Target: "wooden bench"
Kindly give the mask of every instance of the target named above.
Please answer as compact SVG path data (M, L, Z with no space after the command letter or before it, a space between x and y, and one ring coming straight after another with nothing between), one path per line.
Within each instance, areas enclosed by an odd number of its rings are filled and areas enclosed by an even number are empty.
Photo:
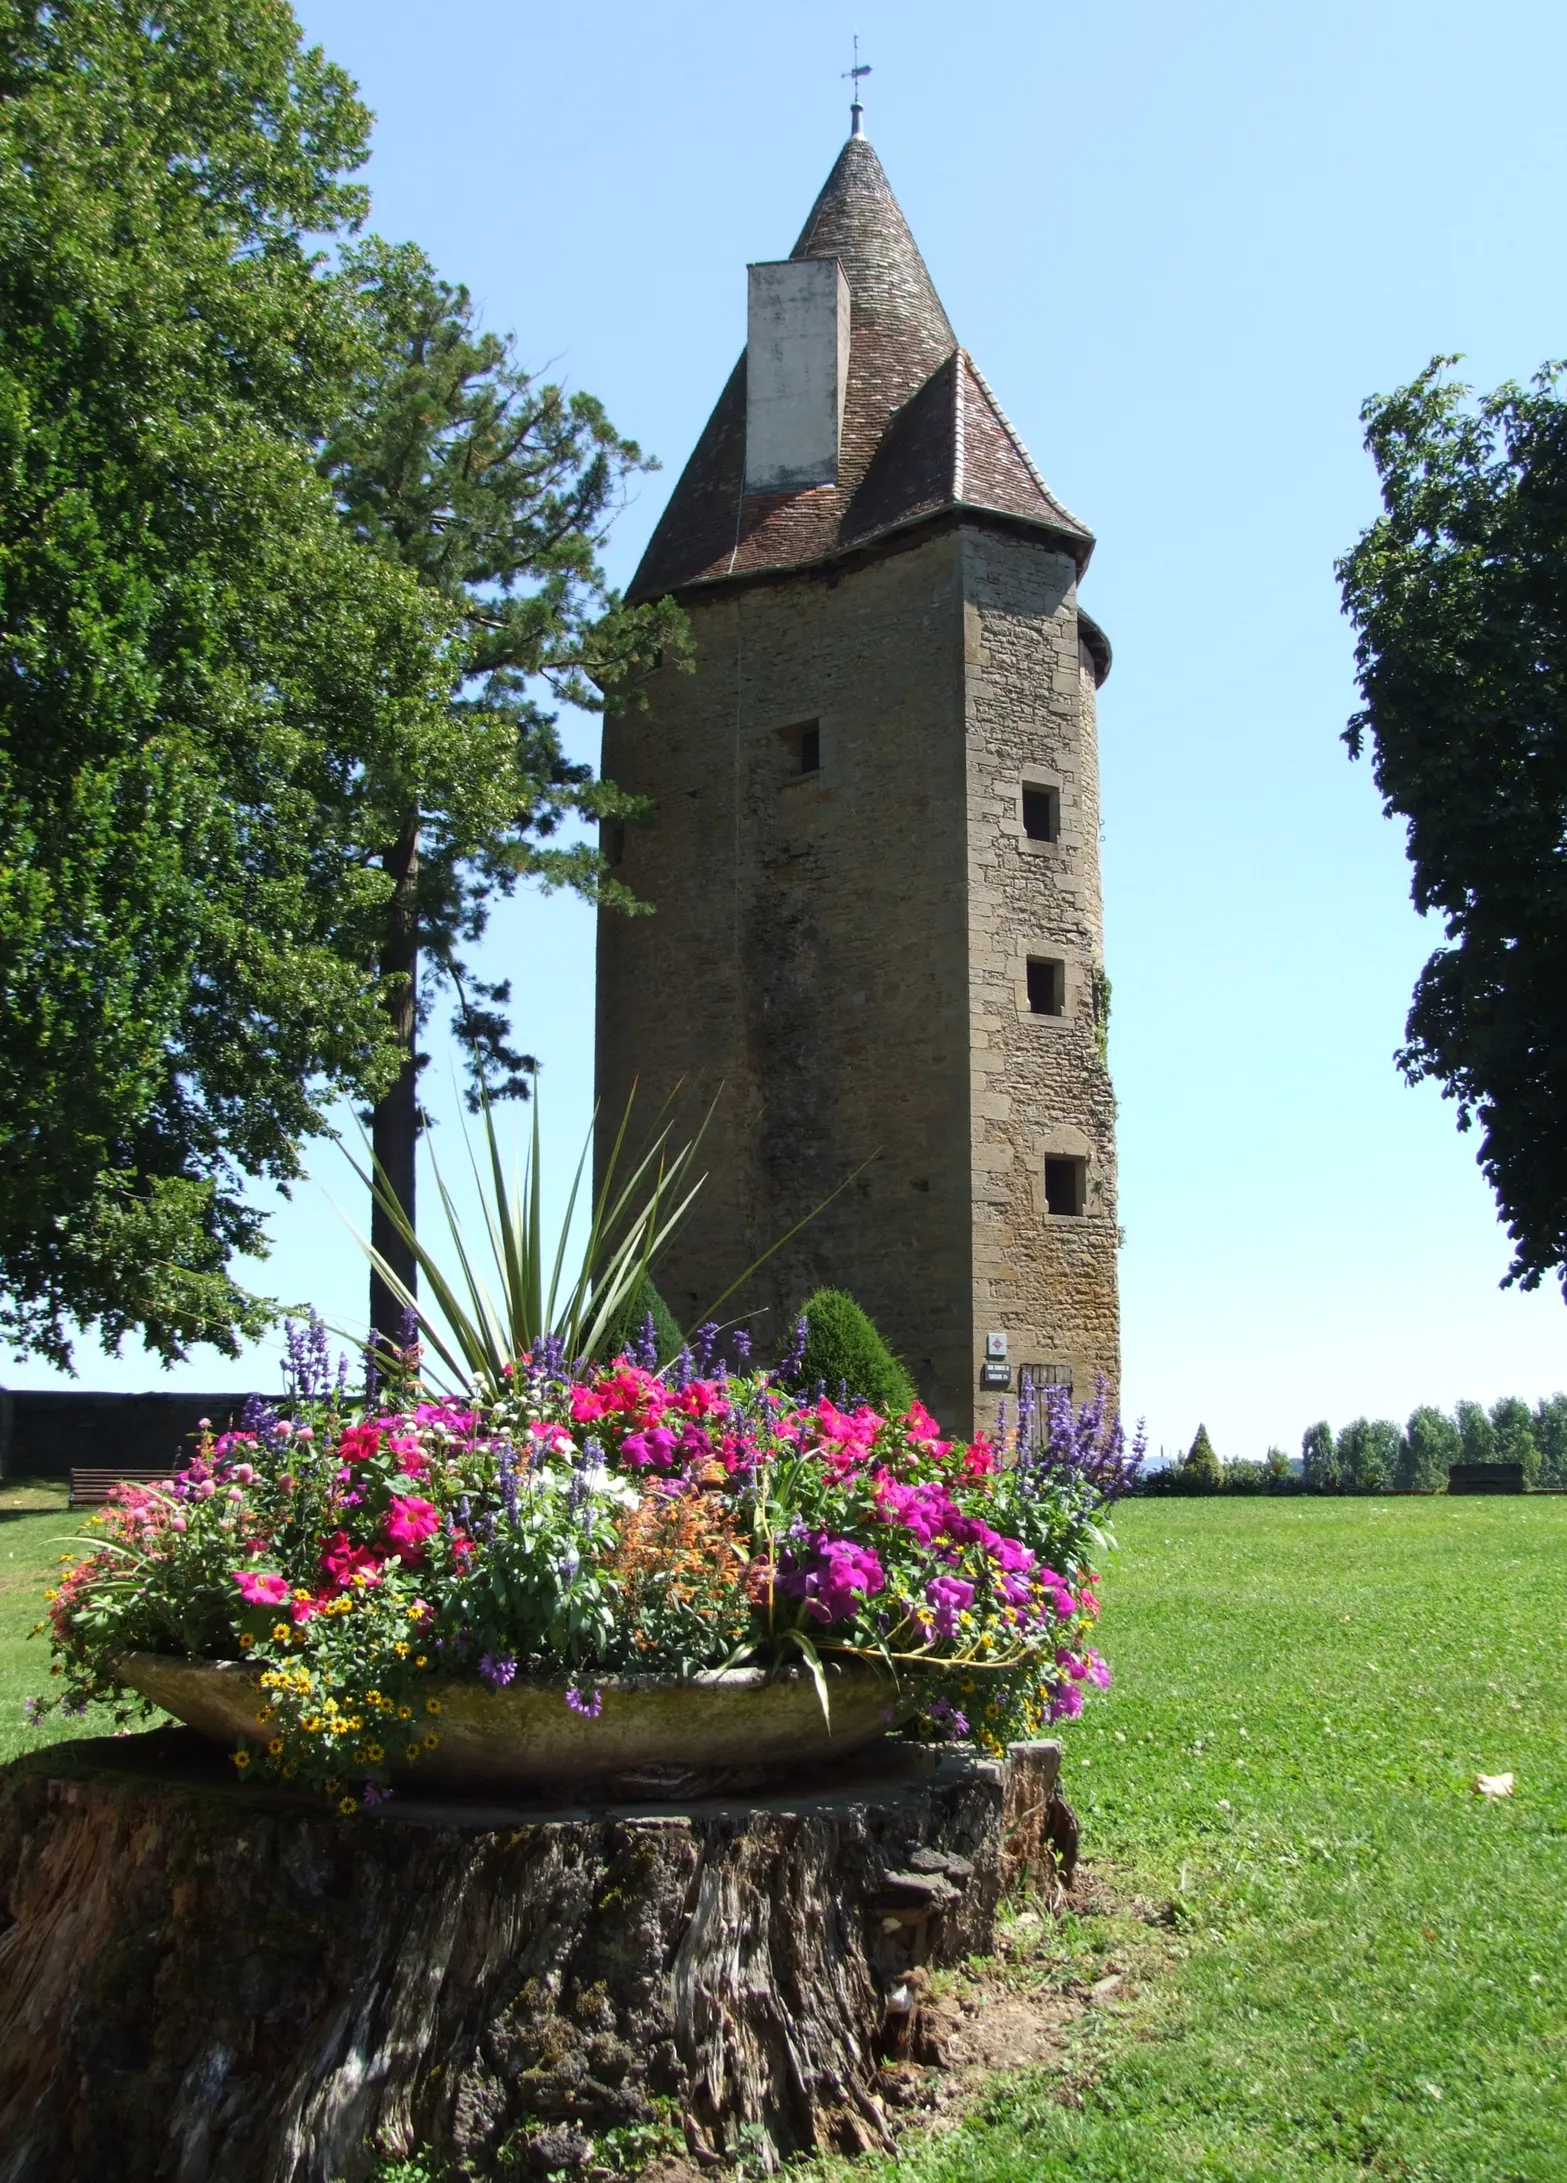
M173 1465L156 1470L122 1467L73 1467L70 1472L69 1507L73 1509L107 1504L112 1486L123 1483L154 1484L170 1479Z

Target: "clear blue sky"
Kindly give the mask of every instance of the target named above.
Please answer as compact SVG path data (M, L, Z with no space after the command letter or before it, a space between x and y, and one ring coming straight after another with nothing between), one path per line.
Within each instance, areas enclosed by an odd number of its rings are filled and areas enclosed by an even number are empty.
M1437 938L1410 910L1401 835L1337 740L1354 696L1331 564L1375 509L1357 406L1447 350L1489 385L1564 352L1567 12L1538 0L1497 0L1480 15L1449 0L1322 0L1309 11L1149 0L1054 10L1002 0L956 12L925 0L790 0L790 5L504 0L305 0L305 29L357 77L379 118L370 175L379 230L419 241L534 361L603 396L616 422L678 471L743 341L746 261L787 251L845 133L851 31L871 64L866 122L953 320L1054 488L1100 537L1083 596L1116 647L1101 714L1113 1065L1120 1099L1126 1402L1166 1447L1188 1442L1201 1417L1225 1454L1297 1445L1306 1423L1567 1384L1567 1314L1557 1293L1499 1292L1508 1253L1481 1175L1438 1095L1404 1088L1392 1065L1414 972ZM524 1037L544 1058L548 1124L561 1147L585 1130L591 1069L591 915L535 896L497 920L489 963L515 975ZM277 1253L257 1282L356 1319L362 1278L352 1244L315 1188L277 1217ZM627 578L672 478L651 478L616 530L611 567ZM149 1360L82 1351L85 1385L152 1385ZM274 1376L265 1356L239 1368L202 1354L180 1376L212 1387Z

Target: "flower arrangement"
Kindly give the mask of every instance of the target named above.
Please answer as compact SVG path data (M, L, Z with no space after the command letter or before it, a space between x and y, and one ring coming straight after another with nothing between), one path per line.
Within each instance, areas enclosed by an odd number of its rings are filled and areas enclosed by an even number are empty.
M891 1419L841 1393L789 1391L790 1366L757 1372L744 1354L715 1363L712 1327L660 1374L649 1345L604 1367L568 1363L558 1338L539 1338L482 1401L432 1398L420 1383L421 1352L411 1325L362 1402L328 1379L322 1340L292 1337L293 1415L252 1403L238 1431L202 1434L189 1464L160 1486L120 1486L49 1602L60 1705L138 1704L116 1681L115 1661L131 1650L253 1662L257 1694L256 1736L232 1754L237 1770L316 1783L347 1812L378 1803L441 1739L439 1678L458 1675L501 1689L518 1676L557 1677L578 1713L597 1713L602 1678L630 1673L683 1677L729 1665L804 1662L828 1701L821 1663L834 1655L878 1663L918 1693L911 1734L997 1747L1081 1711L1084 1688L1110 1680L1092 1641L1104 1506L1129 1484L1139 1459L1100 1402L1076 1412L1060 1395L995 1440L949 1441L920 1403Z

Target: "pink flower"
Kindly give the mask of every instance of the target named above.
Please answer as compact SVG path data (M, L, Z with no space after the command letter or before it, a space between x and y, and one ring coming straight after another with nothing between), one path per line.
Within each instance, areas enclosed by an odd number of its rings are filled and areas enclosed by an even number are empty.
M996 1458L994 1446L987 1436L979 1433L969 1445L963 1457L963 1467L967 1475L974 1477L989 1475L996 1469Z
M943 1575L933 1579L928 1586L926 1595L934 1611L933 1629L936 1635L947 1639L957 1634L959 1614L971 1607L974 1596L974 1585L964 1579Z
M574 1422L581 1423L595 1422L604 1416L608 1406L603 1396L595 1389L578 1385L573 1388L571 1396L571 1412Z
M243 1571L234 1573L234 1580L247 1604L254 1606L275 1606L285 1604L290 1596L290 1588L286 1580L277 1573Z
M354 1576L363 1576L368 1582L379 1583L381 1573L381 1560L367 1548L351 1544L345 1531L339 1530L327 1544L321 1556L320 1566L329 1579L333 1590L342 1590Z
M406 1565L413 1566L424 1559L424 1543L438 1527L438 1512L432 1502L413 1496L403 1496L394 1500L383 1518L382 1527L393 1550Z
M535 1423L529 1426L529 1436L538 1457L572 1457L575 1453L575 1447L570 1434L563 1425L551 1423Z

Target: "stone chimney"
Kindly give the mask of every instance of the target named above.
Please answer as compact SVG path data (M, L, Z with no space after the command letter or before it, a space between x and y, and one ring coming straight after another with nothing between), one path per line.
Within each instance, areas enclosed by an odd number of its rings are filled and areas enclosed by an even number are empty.
M768 492L836 484L850 352L850 289L840 264L833 258L806 258L753 264L749 266L745 491Z

